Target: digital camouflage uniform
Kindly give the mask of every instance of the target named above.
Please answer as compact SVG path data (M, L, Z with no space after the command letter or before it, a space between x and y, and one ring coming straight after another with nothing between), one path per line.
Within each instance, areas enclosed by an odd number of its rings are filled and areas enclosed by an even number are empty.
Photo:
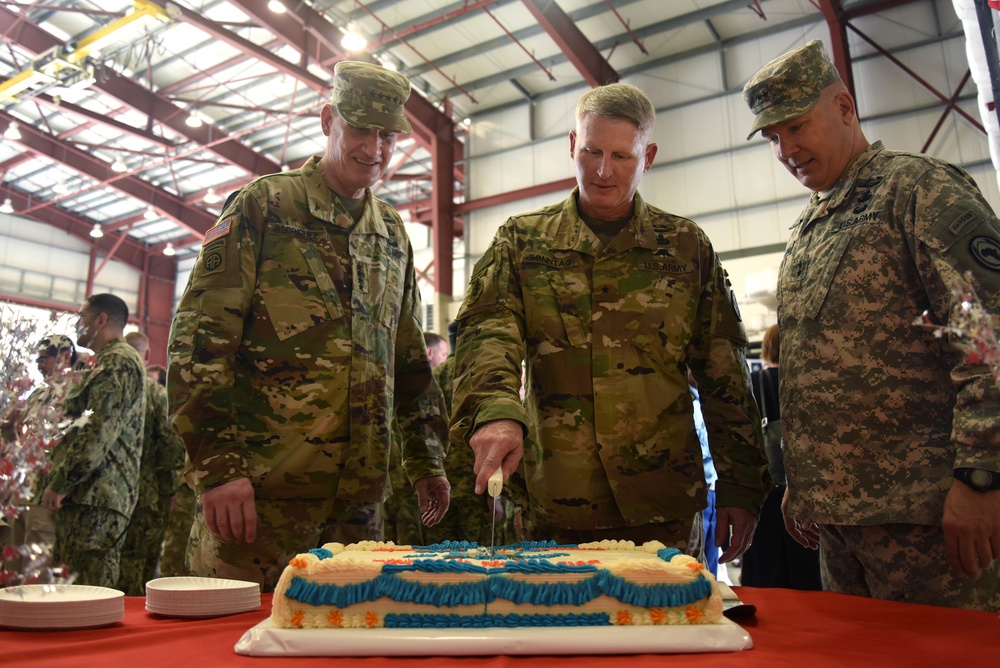
M186 554L187 546L196 510L196 498L194 492L182 477L173 496L168 502L168 512L160 562L160 576L168 577L192 575L187 565Z
M66 563L77 576L76 583L114 588L118 580L120 555L127 526L138 499L141 446L145 414L144 365L138 353L120 337L109 342L96 353L96 366L82 373L81 383L68 388L63 406L66 417L79 417L86 411L92 411L85 423L70 430L50 451L52 466L46 477L46 485L57 493L66 495L62 508L55 513L56 532L53 556L55 563Z
M169 424L166 389L147 375L145 382L146 405L140 471L139 497L131 519L122 551L119 581L116 588L128 595L145 595L145 583L155 577L167 523L170 499L177 485L184 462L184 445Z
M1000 394L986 366L969 364L951 342L913 324L926 310L937 323L947 323L957 281L967 271L988 313L1000 314L1000 230L996 217L972 179L961 169L926 156L886 150L878 141L856 157L825 200L815 193L796 223L779 271L778 309L782 354L779 385L791 516L823 525L932 525L938 536L925 545L935 572L919 571L912 554L896 556L896 565L919 585L908 600L931 603L944 592L969 585L990 593L981 600L988 609L1000 610L1000 562L978 582L950 576L940 525L953 468L967 466L1000 471ZM878 546L861 547L858 554L874 554ZM824 583L835 576L824 562ZM941 588L926 584L937 577Z
M727 278L708 239L696 224L648 205L636 193L632 218L604 250L577 210L577 189L566 201L509 219L498 231L489 250L475 266L459 321L452 434L453 448L466 445L475 428L488 421L509 418L527 426L521 474L530 506L530 521L586 533L677 521L690 527L694 514L705 507L707 494L701 448L692 417L692 400L682 363L691 367L702 393L703 410L718 474L718 505L743 508L757 515L768 487L758 411L751 395L745 355L746 337ZM523 404L519 395L522 359L526 359L526 392Z
M200 510L192 528L189 565L197 574L236 574L272 586L288 558L315 545L334 515L357 531L339 538L348 541L382 538L381 505L389 492L387 483L391 419L395 416L405 437L402 444L409 479L442 474L442 444L446 434L441 395L432 379L421 330L420 305L410 245L397 212L366 190L366 204L357 224L325 183L314 156L300 169L263 177L243 188L226 206L217 224L208 233L172 325L168 385L173 423L187 447L196 491L244 477L252 481L260 524L254 544L225 544L207 531Z

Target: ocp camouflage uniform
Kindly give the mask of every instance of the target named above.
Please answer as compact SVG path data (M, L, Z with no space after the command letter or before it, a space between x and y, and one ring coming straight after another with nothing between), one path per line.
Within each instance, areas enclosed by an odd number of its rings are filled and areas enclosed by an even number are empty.
M325 183L313 157L300 169L263 177L243 188L226 207L218 223L209 231L172 325L168 387L173 424L184 440L191 462L190 476L198 491L246 476L253 484L260 524L254 544L225 545L207 531L200 511L192 529L189 566L198 574L241 571L241 577L272 585L287 559L315 544L335 515L357 531L337 538L350 541L382 536L381 505L386 496L391 420L395 415L405 436L402 447L410 480L441 474L445 430L441 395L432 379L421 330L420 305L410 245L398 213L366 191L364 209L357 224Z
M496 536L491 536L493 524L489 513L490 496L475 493L474 454L471 448L464 443L451 445L446 452L445 463L451 486L451 500L447 514L438 525L423 529L428 545L446 540L462 540L478 542L483 545L489 545L495 540L498 545L512 542L513 536L508 538L507 531L514 508L505 498L499 498L498 503L504 504L504 519L498 523ZM450 413L454 377L455 355L449 355L444 362L433 369L433 373L444 396Z
M940 526L953 468L967 466L1000 471L1000 394L986 365L971 365L951 341L913 324L926 309L937 323L948 323L954 289L966 271L987 312L1000 314L1000 225L972 179L961 169L926 156L887 150L877 141L855 158L826 199L815 193L794 227L779 273L778 311L781 336L780 396L791 516L825 525L932 525L939 529L934 573L908 571L921 585L910 600L932 603L948 597L960 587L949 573ZM993 585L977 584L993 598L992 609L1000 609L999 561L989 573ZM829 569L824 569L825 587L830 579Z
M137 502L139 490L139 468L145 409L144 380L146 376L142 360L136 351L119 337L109 342L96 353L96 367L83 372L80 384L71 386L66 393L63 410L67 417L79 417L86 411L92 411L85 423L70 430L50 451L52 466L46 477L46 485L57 493L66 495L62 508L55 513L56 532L52 558L57 563L66 563L77 576L76 583L114 588L118 580L120 554L129 520Z
M423 535L424 528L420 519L419 503L413 486L406 475L402 459L401 444L403 437L394 421L393 426L393 440L390 452L389 472L392 494L386 500L384 504L385 528L385 538L399 545L425 545Z
M146 407L142 445L139 492L136 508L132 515L122 551L119 581L116 588L128 595L145 595L145 583L155 577L166 529L170 498L177 485L184 462L184 445L169 424L166 388L147 375L145 382Z
M700 444L694 427L692 400L682 362L690 366L698 382L718 475L718 504L758 512L769 485L758 412L751 394L745 357L746 337L727 278L708 239L694 223L648 205L636 193L633 216L609 246L600 251L599 240L578 215L576 190L564 202L509 219L498 231L490 249L475 266L467 295L459 314L452 444L465 447L475 428L488 421L507 418L526 424L525 453L521 469L533 523L604 536L596 530L624 533L626 528L677 522L690 528L694 515L705 506L707 493ZM526 359L526 392L523 404L519 396L522 359Z

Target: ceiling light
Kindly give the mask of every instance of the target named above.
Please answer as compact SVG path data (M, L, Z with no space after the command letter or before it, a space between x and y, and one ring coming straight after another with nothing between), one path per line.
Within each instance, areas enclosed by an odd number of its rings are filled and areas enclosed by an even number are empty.
M394 61L393 61L388 57L384 56L380 59L382 67L391 71L397 71L397 67Z
M14 212L11 200L8 196L0 206L0 212L9 214Z
M8 139L15 141L22 140L22 135L19 128L19 123L16 121L11 121L6 130L4 131L3 136Z
M174 256L176 253L176 251L172 243L173 242L167 242L166 246L164 247L162 252L166 256Z
M115 160L111 166L112 170L118 173L122 173L128 170L127 166L119 155Z
M368 45L367 39L356 30L353 25L349 25L341 41L342 47L348 51L353 52L363 51Z
M152 205L148 205L143 215L146 220L151 220L155 219L159 216L156 211Z
M282 14L286 12L286 8L284 4L278 0L270 0L268 4L268 8L275 13Z
M465 118L464 118L462 122L466 127L470 126L472 122L471 118L467 117Z
M99 223L95 223L92 229L89 233L91 237L96 238L100 238L104 236L103 232L102 227Z
M186 117L185 123L188 127L195 128L201 127L203 124L203 119L195 112L193 112Z
M216 191L214 187L209 187L206 192L203 198L203 201L208 204L214 204L220 202L222 199L220 195Z
M52 188L53 192L58 195L63 195L68 194L69 190L64 180L60 179Z

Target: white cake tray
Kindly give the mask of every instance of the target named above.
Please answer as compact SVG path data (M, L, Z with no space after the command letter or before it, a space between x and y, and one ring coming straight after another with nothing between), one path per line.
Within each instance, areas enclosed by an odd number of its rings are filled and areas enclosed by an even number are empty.
M646 654L726 652L750 649L753 643L746 630L724 617L717 624L684 626L631 626L459 629L409 629L387 628L361 629L277 629L267 619L248 630L234 647L237 654L253 656L459 656Z

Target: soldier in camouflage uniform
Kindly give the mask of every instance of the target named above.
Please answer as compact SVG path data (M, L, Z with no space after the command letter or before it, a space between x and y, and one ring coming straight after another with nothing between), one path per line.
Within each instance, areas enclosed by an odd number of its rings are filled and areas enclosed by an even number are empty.
M953 339L913 325L926 312L936 323L948 323L956 286L967 272L988 313L1000 314L1000 225L972 178L959 168L924 155L886 150L880 142L869 144L859 124L855 102L818 39L767 64L746 85L743 95L754 116L750 137L760 130L777 158L813 195L794 227L779 273L778 312L782 351L779 389L788 485L783 502L786 528L803 545L820 549L824 588L838 592L929 604L1000 611L1000 484L981 483L1000 479L1000 395L987 366L966 358Z
M118 580L120 555L129 521L137 501L145 403L143 362L136 351L123 340L122 332L128 318L128 306L119 298L109 293L90 296L83 304L77 326L77 343L96 352L96 366L85 372L81 383L68 389L62 409L67 417L78 417L91 410L85 423L70 430L50 451L51 467L47 474L42 504L55 512L54 562L67 564L77 576L76 583L114 588Z
M573 543L597 539L658 540L685 550L707 497L701 447L693 423L693 406L684 366L690 367L702 390L703 409L719 477L717 546L734 531L724 561L737 557L749 545L763 498L769 488L758 411L751 395L745 355L747 339L727 277L705 233L694 223L648 205L637 193L638 183L655 158L656 145L650 141L655 112L644 93L624 83L589 90L578 103L576 129L569 137L579 185L565 201L508 220L498 231L489 250L476 265L459 316L452 437L453 447L471 446L475 451L478 494L501 461L505 479L519 470L527 496L529 537ZM526 360L526 392L523 404L520 397L522 360Z
M196 574L256 581L271 590L288 558L330 540L345 542L382 538L382 505L387 495L390 424L395 416L405 437L402 444L406 473L414 483L425 523L435 524L448 508L448 485L442 465L446 426L441 395L432 377L422 338L421 307L410 244L399 215L369 190L389 166L397 134L411 132L402 107L410 92L408 79L372 64L346 61L336 64L333 100L321 110L321 125L328 142L323 156L310 158L301 168L257 179L229 199L217 224L208 233L173 322L169 354L168 387L173 424L184 441L190 458L189 476L201 498L189 545L189 566Z
M142 445L139 495L136 507L132 515L121 555L119 581L116 588L128 595L140 596L145 594L145 583L155 577L167 524L170 499L177 485L184 462L184 445L169 423L166 388L155 380L147 373L144 380L146 407ZM135 331L126 335L125 340L146 360L149 347L148 339L143 333Z

